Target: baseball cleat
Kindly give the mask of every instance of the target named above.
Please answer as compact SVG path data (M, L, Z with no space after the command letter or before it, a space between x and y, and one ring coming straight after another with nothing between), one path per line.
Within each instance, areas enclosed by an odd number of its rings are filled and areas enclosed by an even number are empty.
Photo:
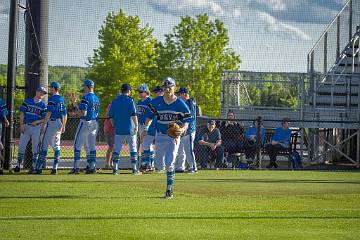
M135 175L142 175L142 172L141 172L137 170L132 170L132 174Z
M30 168L27 173L28 174L35 174L36 172L37 171L32 168Z
M70 174L80 174L80 169L78 168L75 169L74 167L69 173Z
M118 175L118 171L117 170L113 170L113 175Z
M42 169L37 170L33 171L33 174L40 175L42 174Z
M173 198L173 193L172 189L170 189L166 191L165 196L166 199L170 199Z
M20 168L17 166L15 167L11 170L15 173L19 173L20 172Z
M57 170L56 169L52 169L50 174L53 175L57 175Z
M176 172L174 173L184 173L185 171L186 170L179 169L174 171Z
M85 174L95 174L96 173L96 169L95 168L93 169L89 169L85 171Z
M188 174L194 174L198 172L198 171L193 169L189 169L188 172Z

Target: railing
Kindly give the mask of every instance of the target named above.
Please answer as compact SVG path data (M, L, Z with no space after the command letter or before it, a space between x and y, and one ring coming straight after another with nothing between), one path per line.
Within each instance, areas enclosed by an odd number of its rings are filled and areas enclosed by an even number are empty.
M319 88L327 82L332 84L336 84L341 80L347 77L347 64L346 60L349 59L344 50L348 47L352 47L353 51L351 55L353 62L354 63L356 54L359 50L355 50L354 46L359 40L359 35L353 35L359 31L360 21L360 0L348 0L342 9L328 26L308 54L308 71L310 83L310 88L308 93L308 97L314 104L316 107L316 94ZM342 64L346 65L340 71L335 73L333 70L338 68L337 67ZM354 64L353 65L352 73L354 73Z

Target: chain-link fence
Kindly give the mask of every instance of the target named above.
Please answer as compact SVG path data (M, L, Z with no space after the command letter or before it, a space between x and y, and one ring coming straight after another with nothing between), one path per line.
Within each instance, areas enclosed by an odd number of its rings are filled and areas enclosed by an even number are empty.
M271 139L274 133L274 128L264 128L264 136L262 136L262 142L260 146L260 162L257 162L257 145L253 142L249 141L247 130L254 127L252 122L222 119L213 119L198 117L197 122L196 135L194 145L194 152L196 161L199 169L229 168L233 169L246 168L263 168L269 164L268 152L265 148L266 144L271 142ZM66 127L66 131L61 138L61 160L58 168L64 169L73 168L74 147L73 147L76 130L79 123L79 118L69 118ZM108 146L104 130L104 118L98 119L99 127L96 144L97 156L97 167L102 169L106 167ZM299 130L293 128L289 148L279 151L278 164L281 168L286 168L291 167L289 157L289 153L295 150L300 152L299 137ZM213 150L209 147L198 143L204 138L207 142L207 137L210 133L208 126L210 119L216 123L216 127L220 132L222 143L217 149ZM128 145L124 144L119 167L123 169L127 169L131 167ZM13 151L13 159L10 165L15 165L17 160L18 146L20 134L18 123L15 129L15 147ZM52 168L54 153L50 145L46 163L46 168ZM81 154L81 168L86 168L86 152L84 147ZM28 168L31 166L31 154L29 154L30 161L24 161L24 168ZM31 146L28 144L28 152L31 152ZM141 153L139 148L139 161L141 158ZM256 131L252 133L256 135Z

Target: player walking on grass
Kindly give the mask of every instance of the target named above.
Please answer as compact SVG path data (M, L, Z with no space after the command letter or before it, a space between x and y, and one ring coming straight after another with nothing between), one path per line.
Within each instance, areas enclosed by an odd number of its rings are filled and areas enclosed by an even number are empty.
M39 158L36 165L36 173L41 175L43 166L45 162L49 145L51 144L53 148L54 152L54 160L52 169L51 174L56 175L60 157L60 142L61 134L65 132L65 130L67 119L67 112L64 99L59 93L60 88L60 84L57 82L52 82L50 86L52 96L48 100L47 112L43 124L42 123L43 135L42 140L40 146L40 153Z
M148 105L150 104L151 100L149 96L150 92L148 86L144 84L143 84L139 86L138 90L140 99L137 104L137 115L139 123L140 146L141 152L141 160L140 171L148 171L151 169L150 162L150 152L154 149L150 149L152 144L148 142L145 143L144 138L144 131L148 131L145 127L146 115L146 111L150 111Z
M134 100L130 96L132 89L130 85L126 83L121 86L121 94L117 98L112 101L108 115L111 120L113 125L115 129L115 140L113 153L112 157L113 163L113 174L118 176L118 170L119 160L123 143L126 138L129 148L132 168L132 173L135 175L139 175L142 173L138 171L137 148L137 143L138 121L135 104Z
M32 165L28 173L30 174L35 173L35 170L38 157L40 139L41 131L41 124L43 123L46 112L46 104L42 100L47 93L46 87L39 87L34 98L25 99L25 100L20 107L20 129L21 133L18 151L18 157L17 164L13 170L15 173L20 172L21 167L25 153L26 147L31 138L32 144Z
M94 82L91 80L84 80L83 86L84 94L79 105L79 109L76 114L80 117L80 122L77 129L75 136L74 145L74 166L69 174L79 174L80 157L82 147L86 141L87 147L87 159L88 167L85 173L90 174L96 173L96 137L98 130L98 122L97 122L100 105L100 102L97 96L94 92Z
M165 91L163 97L158 97L152 100L149 106L152 110L152 113L147 116L148 119L147 124L156 116L157 119L156 126L157 133L155 139L156 145L155 162L165 161L165 163L167 174L167 186L165 196L167 198L172 198L173 196L174 182L175 172L174 166L180 142L180 135L186 132L188 128L188 123L191 116L190 110L184 101L176 97L175 93L176 87L175 80L169 77L164 80L164 84L163 86Z

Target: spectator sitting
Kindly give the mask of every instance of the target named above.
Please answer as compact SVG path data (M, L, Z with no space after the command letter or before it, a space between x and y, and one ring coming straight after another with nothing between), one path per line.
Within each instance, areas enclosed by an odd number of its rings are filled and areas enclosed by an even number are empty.
M231 154L239 152L243 149L244 142L243 135L243 126L234 120L235 118L235 113L231 110L229 110L227 114L227 121L221 122L220 126L220 130L222 138L222 144L226 153Z
M246 159L253 162L255 158L257 143L257 127L259 123L260 125L260 126L261 145L263 145L265 140L265 129L263 126L262 119L261 117L257 117L253 122L253 124L248 128L247 128L245 136L245 151Z
M278 168L278 166L276 163L276 159L278 152L283 151L288 151L290 143L291 137L291 129L289 129L290 125L290 119L286 118L284 118L282 122L282 127L278 128L276 128L274 134L272 138L271 143L267 143L265 147L270 159L270 163L269 164L266 168L270 168L275 167L273 168Z
M220 132L218 128L216 128L216 123L214 120L210 120L207 124L207 126L203 133L198 142L202 148L201 148L203 153L204 152L206 156L206 159L211 163L215 161L214 167L223 167L224 150L222 146L221 145L222 141L221 140L221 136ZM207 166L207 161L204 161L200 163L200 164L202 168L206 168Z

